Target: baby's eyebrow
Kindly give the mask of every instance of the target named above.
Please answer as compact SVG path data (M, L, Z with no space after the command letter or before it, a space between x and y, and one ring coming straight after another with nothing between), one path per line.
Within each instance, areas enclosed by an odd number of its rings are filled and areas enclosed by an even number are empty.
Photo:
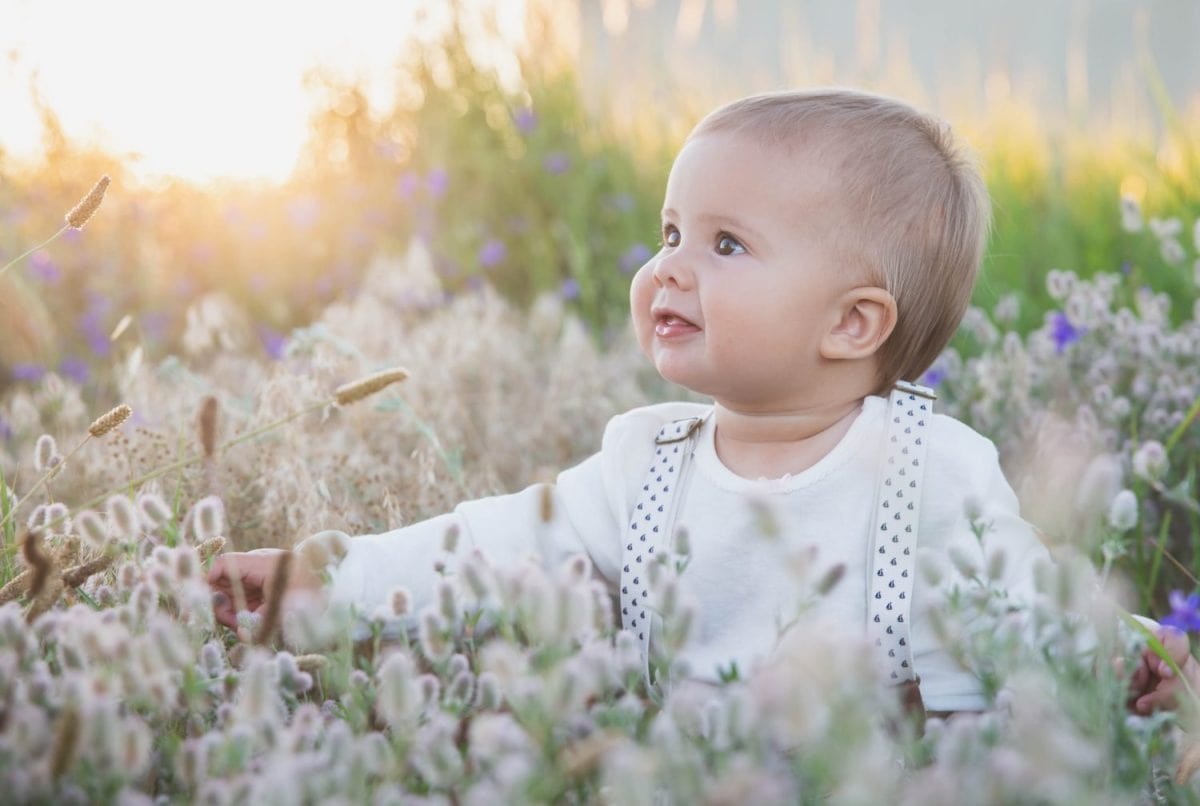
M726 214L710 213L700 213L695 217L703 223L720 228L729 228L745 234L755 240L761 240L762 236L760 232L742 221ZM661 215L664 220L668 218L678 220L679 214L672 208L663 208Z

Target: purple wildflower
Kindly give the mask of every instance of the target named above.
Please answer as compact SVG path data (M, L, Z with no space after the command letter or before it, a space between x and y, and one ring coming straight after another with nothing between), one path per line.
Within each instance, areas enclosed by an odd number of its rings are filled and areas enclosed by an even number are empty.
M83 230L72 227L62 234L62 238L65 243L78 244L83 236Z
M192 245L191 252L191 256L194 262L201 263L207 263L212 261L216 254L215 247L210 243L206 241L201 241Z
M1161 620L1161 624L1178 629L1185 632L1200 631L1200 594L1194 593L1186 597L1179 590L1170 592L1169 602L1173 611Z
M629 212L633 210L635 203L633 196L627 193L621 193L613 195L610 199L610 202L615 209L620 212Z
M513 118L514 123L517 129L521 134L528 135L537 127L537 114L530 108L526 107L518 110L514 113Z
M505 259L507 251L505 244L500 240L492 238L485 242L478 252L477 259L480 266L487 268L494 267L500 263Z
M39 364L29 363L15 363L10 368L10 372L13 379L17 381L22 381L35 382L41 379L45 373L45 368Z
M0 440L7 442L11 441L14 435L14 433L10 425L7 421L0 419Z
M99 357L107 357L111 350L111 343L109 337L109 332L104 323L105 315L111 306L101 297L96 294L78 320L78 326L93 353Z
M46 251L41 250L33 254L29 261L30 271L34 278L45 284L50 285L58 283L62 276L62 272L60 268Z
M1085 330L1074 326L1064 312L1056 312L1052 315L1051 328L1051 334L1056 346L1056 351L1061 354L1067 346L1079 340Z
M256 328L259 340L266 354L273 360L281 360L285 354L287 340L285 336L269 326L260 323Z
M566 173L570 168L571 163L568 155L559 151L548 153L543 160L543 169L548 173L552 175L560 175Z
M628 248L621 256L619 262L620 270L624 273L629 274L634 272L644 264L652 255L650 248L643 243L639 242Z
M426 178L426 185L428 192L432 198L439 199L445 195L448 189L449 183L449 177L447 171L442 168L435 168L429 172Z
M288 206L288 213L293 227L298 230L307 230L317 223L321 212L321 201L314 196L306 195L293 200Z
M930 387L935 387L945 379L946 374L944 369L935 366L926 371L922 377L920 383L925 386Z
M419 178L413 171L405 171L400 175L396 181L395 190L396 195L401 199L406 201L412 198L415 194L419 185Z
M163 312L150 311L140 314L140 327L143 334L149 341L160 342L166 338L170 323L170 316Z
M560 287L560 295L563 300L570 301L578 299L580 294L580 287L578 281L573 277L569 277L564 279Z
M61 361L58 368L60 374L74 381L79 385L83 385L87 383L90 377L90 370L87 363L76 356L68 356Z

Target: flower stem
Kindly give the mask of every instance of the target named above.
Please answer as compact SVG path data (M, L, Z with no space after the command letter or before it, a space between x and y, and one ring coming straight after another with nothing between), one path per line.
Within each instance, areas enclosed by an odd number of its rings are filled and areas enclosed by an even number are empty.
M69 224L64 226L48 239L23 253L6 264L0 270L0 277L10 268L31 254L48 245L64 233L70 226Z

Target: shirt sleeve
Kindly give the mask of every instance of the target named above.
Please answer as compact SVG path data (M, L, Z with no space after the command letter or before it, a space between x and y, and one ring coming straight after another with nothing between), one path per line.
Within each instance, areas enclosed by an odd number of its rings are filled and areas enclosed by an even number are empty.
M349 606L361 616L370 616L387 603L393 589L407 588L414 613L433 602L438 575L434 564L440 560L452 572L458 559L478 548L495 567L513 566L531 555L549 569L581 552L590 558L598 575L613 590L619 558L619 526L626 496L621 465L625 439L619 416L607 426L601 451L558 475L554 484L536 484L516 493L461 502L452 512L384 533L351 538L341 561L326 568L331 579L327 591L330 606ZM453 555L444 550L447 532L457 528L458 537Z
M1035 599L1034 565L1050 561L1049 553L1032 526L1020 517L1018 499L1003 474L993 444L970 431L971 439L952 446L957 456L933 478L924 496L936 496L937 502L922 498L922 507L932 503L936 525L921 537L919 581L914 597L914 667L920 677L922 696L928 711L984 710L989 706L977 670L968 669L942 641L932 623L940 614L955 619L948 611L948 601L956 587L961 593L976 590L984 583L991 587L998 608L1010 610L1018 620ZM964 627L968 631L996 626L971 620L967 612ZM920 584L931 566L941 578L936 584ZM984 527L982 540L973 532L970 510Z

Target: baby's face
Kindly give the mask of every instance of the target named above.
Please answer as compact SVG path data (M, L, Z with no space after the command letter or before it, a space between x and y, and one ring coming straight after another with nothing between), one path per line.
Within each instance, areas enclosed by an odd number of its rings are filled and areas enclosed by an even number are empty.
M632 317L640 346L665 379L723 402L759 410L820 402L821 338L839 319L837 300L857 283L836 265L815 221L827 219L831 185L822 169L801 152L785 155L740 134L719 132L702 135L690 141L678 155L668 179L662 215L662 248L636 273L631 290Z

